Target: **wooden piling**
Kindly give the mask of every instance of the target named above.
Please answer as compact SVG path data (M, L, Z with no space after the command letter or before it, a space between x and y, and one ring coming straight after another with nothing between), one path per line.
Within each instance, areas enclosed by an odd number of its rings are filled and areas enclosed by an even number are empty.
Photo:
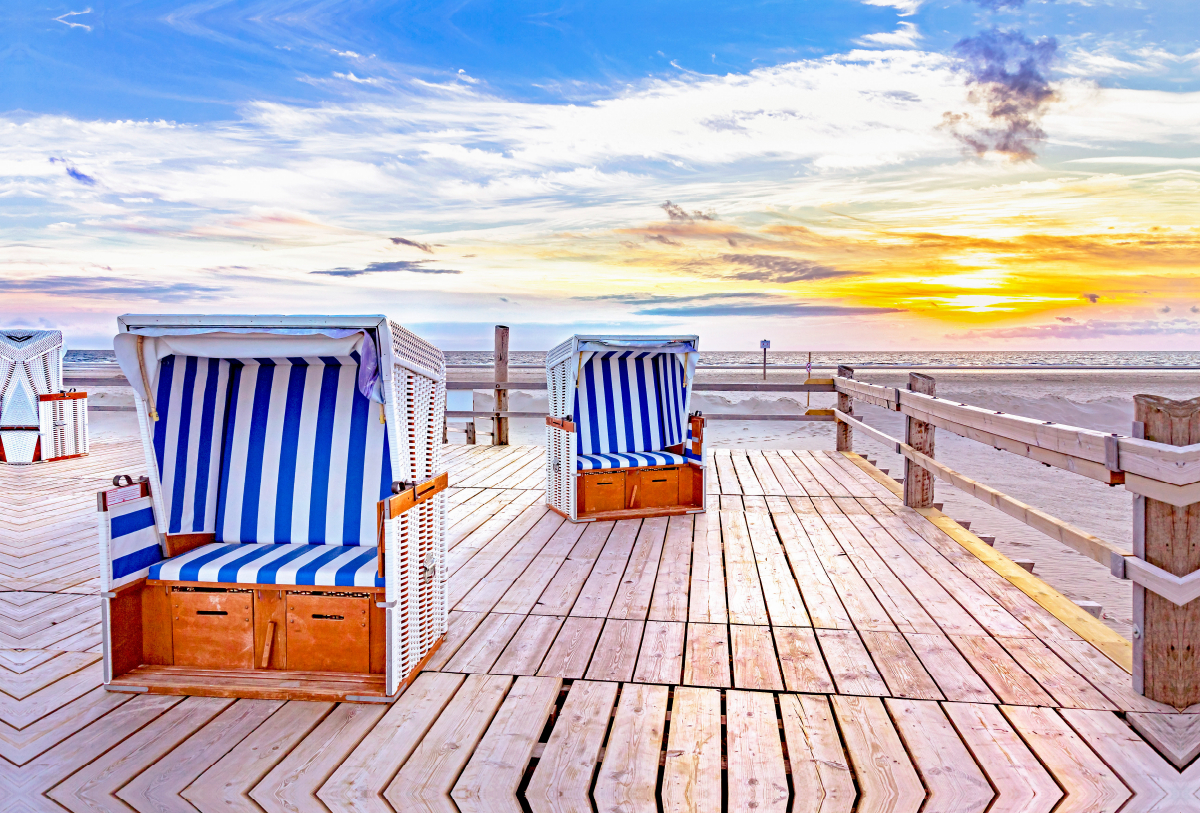
M509 346L509 326L497 325L495 329L495 346L494 377L495 383L508 382ZM498 445L509 445L509 419L505 417L497 417L494 421L494 433L493 444ZM496 389L495 394L495 408L497 412L504 412L509 410L508 389Z
M1134 596L1134 687L1146 697L1181 708L1200 702L1200 599L1180 606L1135 583ZM1135 498L1134 555L1178 577L1185 577L1200 569L1200 502L1178 507L1165 502L1139 496ZM1135 418L1146 440L1178 446L1200 443L1200 398L1178 401L1151 395L1135 395Z
M934 478L932 474L909 460L905 458L904 479L904 505L915 508L927 508L932 506L934 497ZM929 457L935 457L935 426L908 415L905 427L905 443ZM933 377L918 373L910 373L908 387L910 391L922 394L935 395L935 381Z
M851 426L839 420L836 425L836 451L845 452L853 451L853 431ZM853 401L849 395L838 391L837 398L837 406L840 411L853 417ZM847 378L854 378L854 368L840 364L837 368L837 376Z

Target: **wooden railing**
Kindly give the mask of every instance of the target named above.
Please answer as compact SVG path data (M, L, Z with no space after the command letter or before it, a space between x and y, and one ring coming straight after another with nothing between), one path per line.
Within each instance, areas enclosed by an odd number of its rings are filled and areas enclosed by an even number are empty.
M1194 654L1200 645L1200 537L1200 399L1181 402L1150 396L1135 396L1134 436L1124 436L1018 416L935 397L929 376L910 377L909 390L855 381L853 369L842 367L833 382L840 400L835 415L838 425L838 450L851 451L855 429L889 446L905 459L905 486L917 472L926 473L952 485L1108 567L1113 575L1134 582L1133 688L1151 698L1182 708L1200 702L1200 664ZM935 428L1114 486L1121 485L1134 495L1133 551L1121 548L949 468L934 458L932 435ZM906 415L906 439L898 440L865 423L852 409L857 400ZM905 487L905 504L915 508L928 508L933 494Z

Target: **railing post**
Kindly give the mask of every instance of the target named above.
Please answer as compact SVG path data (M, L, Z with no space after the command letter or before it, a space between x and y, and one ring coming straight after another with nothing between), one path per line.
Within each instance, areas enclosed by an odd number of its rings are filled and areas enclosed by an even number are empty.
M916 508L927 508L933 505L934 495L934 478L932 474L906 458L904 470L903 497L905 506ZM905 428L905 443L929 457L935 457L935 427L929 423L907 416ZM935 394L935 381L933 377L918 373L910 373L908 387L910 391L931 396Z
M508 382L509 344L509 327L498 324L495 328L495 344L494 377L495 383ZM509 445L509 419L505 417L497 417L494 422L494 437L493 441L495 445ZM496 389L494 403L497 412L509 411L508 389Z
M1180 606L1134 583L1134 689L1148 698L1180 708L1200 702L1200 600ZM1168 503L1135 495L1134 514L1134 555L1179 577L1185 577L1200 569L1200 502L1178 507ZM1151 395L1135 395L1135 435L1141 434L1146 440L1178 446L1200 443L1200 398L1178 401Z
M836 450L842 452L849 452L853 450L853 430L849 425L839 420L836 425ZM839 392L837 396L837 405L839 410L845 414L853 416L853 401L849 395ZM837 368L837 376L852 379L854 375L854 369L840 364Z

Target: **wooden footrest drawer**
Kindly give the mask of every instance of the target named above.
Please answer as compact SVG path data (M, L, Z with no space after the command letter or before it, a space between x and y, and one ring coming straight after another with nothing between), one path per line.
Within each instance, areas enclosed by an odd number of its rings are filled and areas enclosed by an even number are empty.
M216 669L241 669L252 668L254 651L253 592L248 589L228 588L174 587L170 594L174 665Z
M369 627L370 595L366 593L289 592L286 596L287 610L287 670L308 671L366 673L370 671L370 642Z

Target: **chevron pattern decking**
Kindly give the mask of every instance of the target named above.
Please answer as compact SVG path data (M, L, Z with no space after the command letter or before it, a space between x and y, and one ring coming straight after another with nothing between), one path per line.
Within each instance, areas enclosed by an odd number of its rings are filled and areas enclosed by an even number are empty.
M135 443L97 444L90 458L0 472L0 703L0 810L244 813L462 811L946 811L1194 811L1200 808L1200 762L1178 770L1154 748L1187 765L1194 718L1133 695L1127 673L924 517L905 508L862 462L828 452L718 452L711 456L709 512L691 517L571 526L542 505L540 448L450 447L451 633L429 668L392 706L115 694L100 689L93 494L116 472L140 473L141 452Z

